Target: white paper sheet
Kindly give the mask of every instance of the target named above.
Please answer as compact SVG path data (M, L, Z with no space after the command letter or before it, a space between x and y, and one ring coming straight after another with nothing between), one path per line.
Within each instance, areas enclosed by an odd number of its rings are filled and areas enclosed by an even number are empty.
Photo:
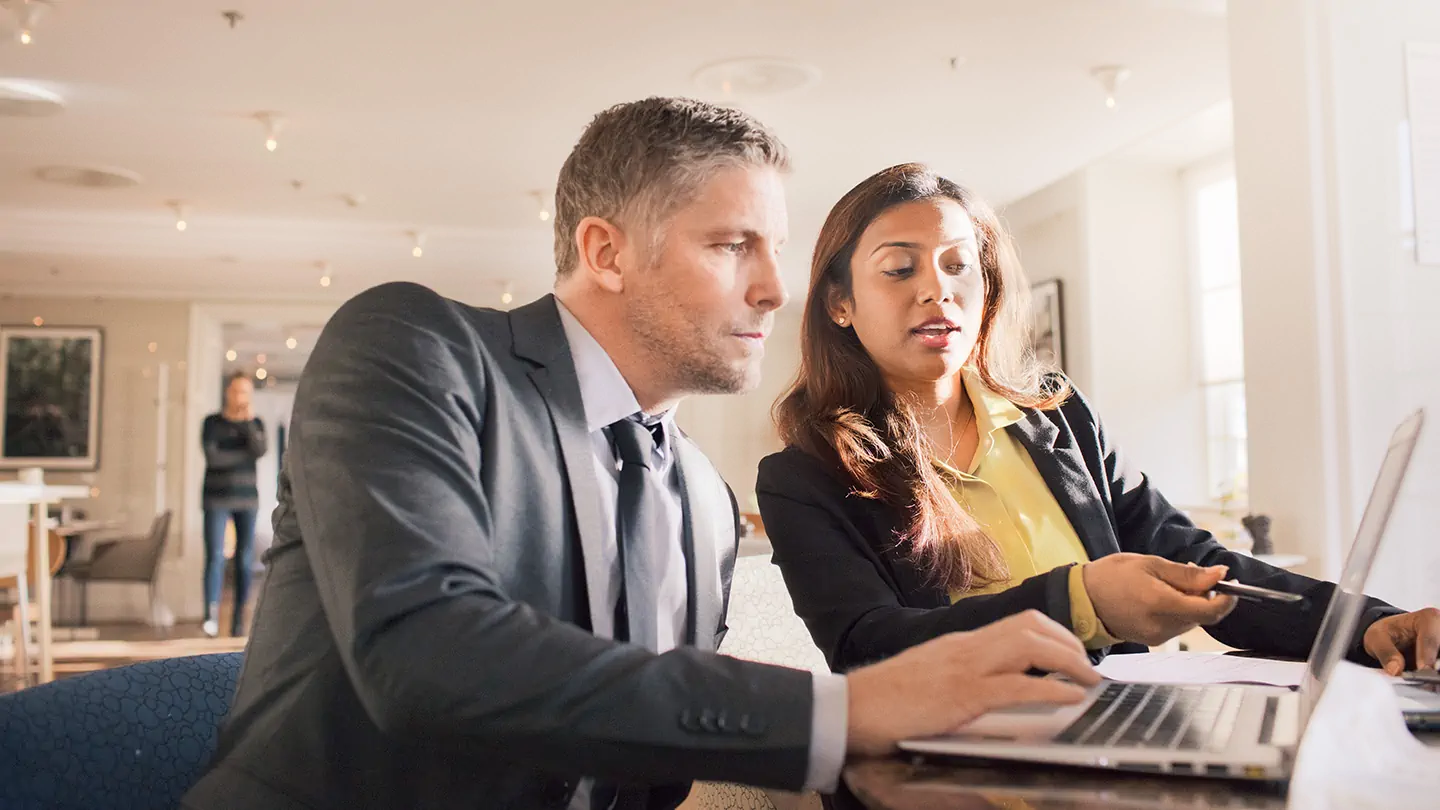
M1299 747L1288 796L1288 807L1307 810L1432 809L1440 805L1440 749L1425 746L1406 729L1391 681L1380 672L1342 661L1334 670Z
M1305 669L1305 663L1198 652L1165 652L1107 656L1096 669L1105 677L1117 681L1174 684L1199 684L1244 683L1290 687L1299 685Z

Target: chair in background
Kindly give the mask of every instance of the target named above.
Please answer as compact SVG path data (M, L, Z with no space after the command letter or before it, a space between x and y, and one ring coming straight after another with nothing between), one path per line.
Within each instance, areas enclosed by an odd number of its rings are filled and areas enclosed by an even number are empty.
M215 750L219 725L228 709L242 662L242 653L223 653L145 662L64 679L0 697L0 808L19 810L174 810L183 795L200 777Z
M737 558L727 618L728 631L720 649L721 653L743 659L823 673L830 672L822 653L814 644L804 623L796 614L780 569L771 563L771 554L764 554ZM818 794L785 792L723 783L697 782L680 810L818 810L821 806Z
M58 576L72 579L80 588L80 624L84 625L87 619L88 585L94 582L116 582L148 585L151 623L156 625L159 608L157 586L160 566L172 519L172 510L167 510L155 516L147 535L97 542L88 560L75 560L66 565Z

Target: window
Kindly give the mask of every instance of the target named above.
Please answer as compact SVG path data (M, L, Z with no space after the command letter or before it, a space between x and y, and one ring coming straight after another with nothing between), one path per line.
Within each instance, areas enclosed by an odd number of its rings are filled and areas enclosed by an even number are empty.
M1200 360L1206 419L1208 485L1211 497L1224 504L1235 503L1243 507L1248 499L1248 459L1238 221L1235 178L1232 169L1220 177L1211 177L1195 185L1193 201L1196 268L1198 272Z

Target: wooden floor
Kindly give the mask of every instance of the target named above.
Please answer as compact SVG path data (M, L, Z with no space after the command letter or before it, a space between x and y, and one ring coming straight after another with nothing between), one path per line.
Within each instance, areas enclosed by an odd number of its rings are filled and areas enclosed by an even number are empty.
M105 668L116 667L147 660L243 650L247 638L226 636L230 623L230 605L228 600L222 606L219 623L223 634L216 638L206 638L198 622L180 623L168 628L156 628L141 624L100 625L93 628L95 637L82 640L57 640L52 643L55 676L61 678ZM23 687L12 661L0 661L0 694ZM56 635L65 637L69 628L56 628Z

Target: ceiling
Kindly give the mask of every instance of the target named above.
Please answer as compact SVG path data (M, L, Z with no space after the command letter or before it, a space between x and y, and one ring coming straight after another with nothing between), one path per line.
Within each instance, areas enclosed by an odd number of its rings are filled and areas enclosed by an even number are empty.
M634 0L619 3L332 0L146 0L57 0L28 45L0 41L0 80L18 80L62 96L67 110L51 117L0 117L0 291L16 294L336 300L388 279L413 278L462 299L497 305L507 282L519 301L550 288L550 235L531 192L549 193L561 161L591 115L612 103L654 94L706 96L691 77L709 62L747 56L783 57L819 68L819 84L784 96L733 99L771 125L790 146L796 165L790 188L792 243L785 264L794 284L804 283L810 243L829 206L862 177L893 163L920 159L1003 204L1223 101L1229 95L1223 0ZM51 165L122 167L144 177L135 187L97 191L39 181L36 170ZM1111 111L1089 69L1118 62L1132 69ZM272 154L255 113L268 109L286 118ZM187 202L187 230L178 233L168 200ZM412 258L410 230L425 233L424 258ZM245 15L233 30L220 13L229 6ZM320 261L328 261L334 284L320 287ZM347 205L345 194L365 196L360 206Z
M241 371L251 373L260 368L266 369L267 375L265 383L272 383L297 380L322 330L319 325L297 325L253 321L244 323L227 323L222 326L222 343L228 351L235 351L235 360L230 360L227 353L225 368L226 372ZM289 342L292 338L295 342L293 348Z

